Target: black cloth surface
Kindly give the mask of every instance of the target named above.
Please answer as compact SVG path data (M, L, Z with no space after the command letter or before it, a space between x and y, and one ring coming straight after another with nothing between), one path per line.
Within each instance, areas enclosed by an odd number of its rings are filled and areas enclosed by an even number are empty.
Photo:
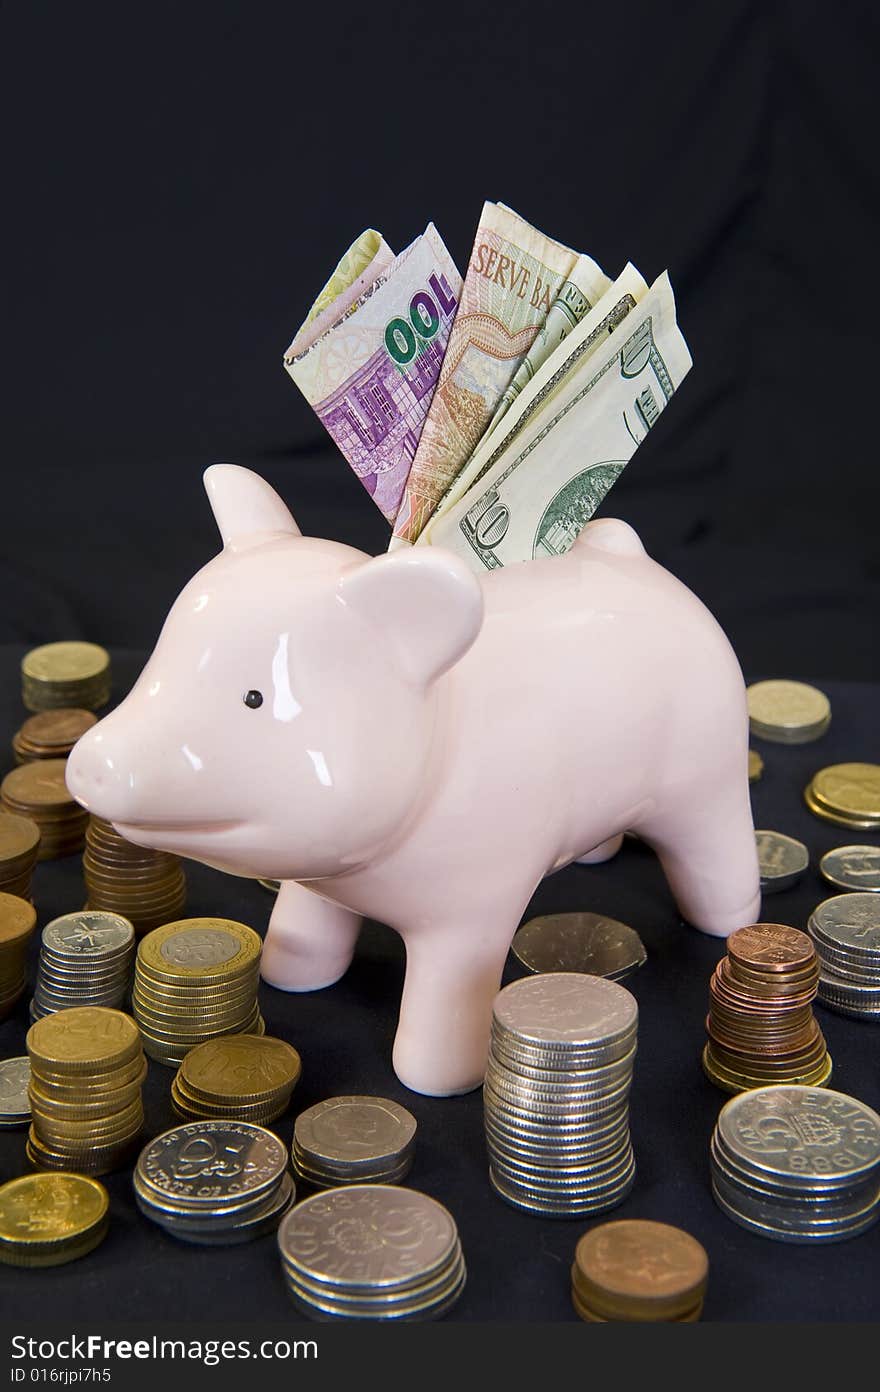
M550 234L591 254L613 275L631 258L649 281L668 266L695 366L601 508L637 527L648 550L701 596L723 624L747 670L878 680L878 500L872 373L877 307L878 180L874 91L880 51L877 7L862 0L689 0L673 6L586 3L407 6L241 4L241 0L158 1L143 10L99 0L85 8L53 1L2 8L0 114L7 137L0 244L6 269L0 437L0 643L80 636L121 646L149 647L174 594L216 547L216 533L199 484L203 468L222 459L256 468L281 490L306 532L381 551L389 530L281 366L281 356L336 259L362 227L377 226L400 251L432 218L464 271L484 198L505 201Z
M723 1097L704 1077L700 1067L709 978L724 944L681 924L653 853L629 841L617 857L604 865L570 867L543 882L526 913L591 909L625 920L642 935L649 961L626 983L639 1001L640 1030L630 1114L638 1173L633 1193L608 1216L649 1218L679 1224L701 1240L710 1254L711 1274L704 1318L715 1321L856 1321L877 1319L880 1303L876 1274L880 1250L880 1226L850 1242L819 1247L789 1246L742 1231L716 1209L709 1188L708 1143ZM403 949L397 935L380 924L367 924L349 973L331 989L291 996L263 984L259 994L268 1032L289 1040L302 1054L303 1070L290 1113L274 1127L289 1142L295 1113L327 1096L358 1092L392 1097L410 1108L418 1122L417 1155L407 1183L446 1203L459 1227L469 1272L467 1291L448 1319L458 1321L545 1322L575 1319L569 1300L569 1270L575 1245L588 1221L546 1219L511 1209L490 1190L483 1143L481 1093L438 1100L411 1093L397 1081L390 1064L403 971ZM292 1317L273 1236L230 1248L189 1247L166 1235L138 1214L128 1170L107 1177L113 1223L100 1249L68 1267L16 1273L0 1266L0 1308L6 1317L51 1315L56 1319L283 1319ZM782 830L805 841L811 851L811 867L799 886L764 900L763 918L803 928L814 905L834 891L818 875L818 857L854 837L816 819L804 807L800 792L815 770L830 762L876 755L875 720L878 688L864 683L827 683L834 713L831 729L819 742L795 748L755 741L765 760L764 778L752 788L756 826ZM835 1064L832 1085L880 1109L877 1024L843 1018L820 1007L817 1012ZM231 916L264 932L273 901L261 886L186 862L190 889L187 913ZM38 865L34 880L39 923L82 906L84 893L79 857ZM176 1123L168 1095L174 1071L151 1062L145 1091L147 1138ZM10 737L21 717L15 668L22 650L5 648L0 663L0 738ZM26 1171L24 1132L0 1132L0 1181ZM27 1023L27 999L0 1028L0 1057L22 1054ZM139 666L136 654L117 655L118 689L123 692ZM510 957L504 981L523 973Z
M767 902L767 915L800 926L823 893L815 856L847 836L812 819L799 798L809 773L836 758L877 758L878 500L873 390L878 184L874 90L879 53L877 7L858 0L724 0L724 4L468 3L298 6L207 0L135 8L98 0L86 7L47 3L2 7L0 113L6 138L1 245L5 275L0 466L0 734L4 743L20 722L16 664L27 647L61 638L88 638L113 648L119 695L127 689L179 588L218 548L199 476L220 459L255 467L285 496L305 532L381 552L389 530L281 367L281 355L340 252L368 224L401 250L432 218L464 271L483 199L499 199L616 274L629 257L650 280L668 266L695 367L601 509L636 526L649 552L695 590L726 628L747 674L817 679L833 696L835 723L822 742L799 750L766 746L767 774L754 791L757 822L807 839L814 863L802 886ZM541 886L531 910L593 907L628 921L644 935L650 961L632 982L643 1012L632 1116L640 1175L621 1213L678 1221L705 1241L713 1263L706 1317L719 1320L866 1319L877 1314L878 1233L825 1250L781 1246L741 1232L715 1210L707 1185L707 1140L721 1099L699 1072L708 979L721 945L680 925L653 856L632 843L608 866L569 868ZM396 1083L389 1062L404 959L394 934L370 924L346 979L313 997L262 990L267 1025L300 1048L306 1065L295 1106L341 1091L370 1090L406 1101L421 1125L412 1183L446 1201L460 1224L471 1280L451 1320L569 1320L568 1265L581 1222L546 1222L505 1208L486 1183L479 1095L439 1102L410 1096ZM32 1317L290 1317L271 1239L225 1251L182 1247L140 1219L125 1174L110 1177L114 1225L101 1251L68 1269L0 1274L0 1312ZM875 1030L822 1011L840 1088L880 1104ZM192 866L189 908L265 925L272 904L260 887ZM77 859L39 866L35 885L41 924L83 900ZM153 1065L146 1093L150 1133L170 1124L169 1073ZM0 1179L23 1169L23 1136L0 1132ZM25 1006L0 1027L0 1055L22 1050Z

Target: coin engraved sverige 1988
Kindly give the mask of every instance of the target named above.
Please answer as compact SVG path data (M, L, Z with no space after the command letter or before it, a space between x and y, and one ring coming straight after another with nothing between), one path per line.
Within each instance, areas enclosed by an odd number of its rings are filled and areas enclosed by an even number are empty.
M873 1110L857 1100L831 1090L784 1086L763 1088L741 1094L730 1101L720 1115L718 1125L721 1139L737 1154L781 1174L829 1177L844 1176L876 1164L880 1157L880 1118Z

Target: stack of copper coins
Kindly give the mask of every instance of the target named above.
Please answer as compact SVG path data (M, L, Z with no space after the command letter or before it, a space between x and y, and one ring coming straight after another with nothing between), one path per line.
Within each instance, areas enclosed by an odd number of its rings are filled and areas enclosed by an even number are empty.
M36 912L29 902L19 897L0 892L0 1021L9 1015L24 992L27 980L27 950L36 922Z
M702 1245L685 1231L664 1223L640 1220L622 1220L602 1224L587 1231L578 1243L571 1272L572 1300L576 1312L585 1322L696 1322L701 1316L708 1277L708 1257Z
M74 745L85 732L97 723L97 718L92 712L73 708L63 708L38 713L27 720L13 737L12 748L16 763L21 764L37 760L67 758Z
M819 980L819 967L814 944L806 934L785 925L759 924L739 929L727 941L728 955L718 964L710 984L710 1009L706 1024L709 1039L703 1054L704 1071L715 1085L732 1094L773 1083L825 1086L831 1077L832 1063L812 1008Z
M184 910L186 901L186 881L181 863L175 855L134 845L121 836L110 823L92 816L87 829L83 868L89 907L121 914L130 920L139 936L180 917Z
M293 1091L301 1072L301 1058L293 1047L278 1038L238 1034L210 1040L189 1050L172 1083L172 1105L175 1112L186 1121L232 1117L238 1120L266 1124L283 1115L288 1109Z
M147 1067L136 1022L121 1011L99 1007L78 1007L49 1014L32 1025L25 1040L32 1067L29 1089L32 1117L26 1149L28 1157L35 1168L101 1174L120 1167L135 1149L144 1121L141 1090Z
M264 1034L265 1030L257 999L262 942L258 934L244 924L221 918L192 918L169 923L144 936L138 947L132 1000L134 1013L142 1032L145 1050L151 1058L168 1066L179 1065L190 1050L207 1040L230 1034Z
M24 764L8 773L0 785L0 807L7 812L31 819L40 829L40 840L37 859L42 860L54 859L80 850L84 843L88 814L79 805L68 790L65 781L66 760L55 758Z
M7 813L0 816L0 892L30 900L32 873L37 861L40 841L40 827L29 818Z
M78 641L64 641L44 645L27 653L21 662L22 698L25 708L34 712L52 709L70 708L97 710L108 702L111 686L111 668L109 654L99 645Z

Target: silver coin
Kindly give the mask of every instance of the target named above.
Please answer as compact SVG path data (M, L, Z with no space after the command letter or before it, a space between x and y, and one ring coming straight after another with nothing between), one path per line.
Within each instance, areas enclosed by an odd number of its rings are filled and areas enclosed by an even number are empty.
M542 1213L547 1216L566 1217L602 1213L617 1206L624 1201L632 1189L635 1178L635 1165L634 1160L619 1182L607 1189L589 1191L579 1194L566 1194L544 1193L528 1185L521 1185L500 1174L490 1165L489 1176L492 1186L500 1196L512 1205L527 1211Z
M93 910L86 910L81 912L64 915L51 921L43 930L41 939L44 946L60 956L85 958L98 957L121 950L134 943L134 930L130 921L118 914Z
M518 930L512 942L512 951L521 964L532 973L577 972L621 980L646 962L646 953L642 941L632 928L612 918L592 912L548 914L532 919Z
M831 849L820 860L820 872L826 880L847 890L880 893L880 846L860 845L849 845Z
M295 1202L295 1187L289 1174L284 1174L274 1190L256 1205L250 1204L244 1214L239 1210L207 1220L202 1216L168 1214L145 1202L136 1190L136 1201L144 1214L174 1236L186 1241L208 1245L224 1245L252 1240L275 1228L283 1215Z
M415 1143L416 1120L408 1110L395 1102L376 1097L350 1095L325 1100L302 1112L296 1119L294 1130L295 1143L314 1167L325 1163L340 1168L384 1165L388 1167Z
M30 1061L28 1056L0 1060L0 1119L7 1124L19 1123L28 1119L31 1112L28 1090L30 1079Z
M456 1226L449 1212L437 1201L417 1191L382 1185L359 1185L318 1194L302 1201L286 1216L279 1230L279 1246L283 1259L312 1280L345 1290L391 1288L416 1280L427 1280L450 1256L457 1238Z
M876 1018L880 1013L880 985L875 982L865 982L849 977L843 977L832 972L828 967L823 967L819 981L817 997L820 1003L841 1013L868 1018Z
M627 989L605 978L575 973L545 973L514 982L503 989L496 998L493 1007L495 1021L502 1031L528 1043L551 1050L576 1051L579 1046L589 1047L597 1043L610 1040L633 1029L639 1015L635 999Z
M805 1226L789 1221L776 1210L750 1204L738 1195L734 1197L713 1176L712 1193L720 1209L736 1223L750 1231L775 1240L794 1243L805 1243L839 1241L859 1235L874 1225L880 1216L880 1206L875 1202L862 1213L841 1221Z
M809 852L803 843L779 832L768 830L756 830L755 835L758 854L761 888L764 894L781 891L794 885L803 875L809 864Z
M871 892L852 892L831 897L820 903L812 913L809 925L811 933L819 941L828 943L833 947L869 962L874 958L880 958L880 899Z
M809 1086L785 1085L760 1087L733 1097L722 1109L716 1126L727 1151L760 1173L805 1185L811 1180L848 1182L880 1166L880 1116L865 1104L837 1091Z
M268 1190L277 1183L287 1167L287 1150L276 1135L262 1127L246 1122L210 1120L190 1123L172 1129L155 1138L142 1151L137 1163L137 1172L153 1194L179 1202L186 1201L198 1208L234 1204Z
M412 1320L437 1319L447 1312L459 1298L466 1282L466 1269L459 1243L451 1259L432 1281L412 1290L392 1293L364 1292L355 1295L330 1289L309 1281L302 1273L285 1265L284 1270L289 1292L298 1308L312 1318L330 1320L336 1318L382 1320Z

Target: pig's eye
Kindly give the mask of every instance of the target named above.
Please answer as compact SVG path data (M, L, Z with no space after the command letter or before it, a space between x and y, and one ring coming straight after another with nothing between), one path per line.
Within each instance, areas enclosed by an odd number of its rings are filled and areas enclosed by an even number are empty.
M244 704L251 709L257 709L263 704L263 696L261 692L252 688L243 696Z

